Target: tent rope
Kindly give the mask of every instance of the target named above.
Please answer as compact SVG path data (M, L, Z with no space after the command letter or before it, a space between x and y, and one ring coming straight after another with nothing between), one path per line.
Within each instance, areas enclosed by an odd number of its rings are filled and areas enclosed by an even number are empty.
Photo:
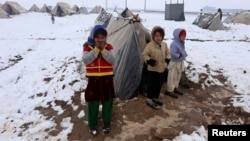
M130 23L128 23L124 25L119 28L113 32L108 35L109 36L110 36L117 32L128 25Z
M135 22L141 22L138 20L125 18L120 18L121 19L128 20L130 21L126 24L122 26L116 30L110 33L108 36L110 36L117 32L123 28L130 24L133 24ZM117 19L119 19L119 18L118 16Z
M135 31L136 31L134 24L133 25L132 29L133 27L133 34L135 34L135 36L136 34L135 39L138 46L139 44L138 38Z

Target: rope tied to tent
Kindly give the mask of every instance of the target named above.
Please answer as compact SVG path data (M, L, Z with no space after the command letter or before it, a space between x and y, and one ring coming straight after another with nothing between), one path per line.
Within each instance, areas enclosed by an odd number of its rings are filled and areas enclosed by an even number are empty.
M128 25L129 23L130 25L129 21L128 23L122 26L113 32L108 35L109 36L110 36L117 32Z
M121 18L120 19L128 20L130 21L126 24L122 26L113 32L108 35L109 36L110 36L117 32L123 28L130 24L132 24L136 22L142 22L139 20L134 18L130 19L132 18L125 18L117 17L117 19Z

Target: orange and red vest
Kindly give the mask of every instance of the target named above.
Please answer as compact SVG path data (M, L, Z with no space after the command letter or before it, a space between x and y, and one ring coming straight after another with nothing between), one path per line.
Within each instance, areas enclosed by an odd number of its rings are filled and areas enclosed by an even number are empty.
M96 59L92 62L90 64L86 64L86 75L87 77L100 76L112 76L114 74L113 69L113 68L112 64L111 64L104 59L101 53L100 53ZM84 46L84 51L88 51L88 52L94 49L92 46L88 45ZM113 49L111 45L109 44L108 43L105 47L106 51L107 50Z

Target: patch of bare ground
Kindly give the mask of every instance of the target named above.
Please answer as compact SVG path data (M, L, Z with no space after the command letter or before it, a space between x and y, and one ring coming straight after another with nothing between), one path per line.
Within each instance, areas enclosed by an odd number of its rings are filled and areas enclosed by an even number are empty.
M197 127L204 126L206 129L208 124L221 124L225 123L230 124L250 124L250 114L245 112L241 108L233 107L230 103L230 98L236 94L229 86L219 87L221 86L213 86L205 89L201 89L201 86L196 84L191 84L191 89L186 89L180 88L184 93L184 95L178 95L178 99L175 99L166 95L162 92L160 98L164 103L161 109L155 110L149 107L145 103L146 97L143 95L139 95L132 99L123 101L115 100L114 105L113 117L111 127L111 132L107 135L102 134L102 125L101 112L99 115L99 134L94 137L89 133L87 123L87 104L81 100L81 92L76 92L72 99L74 106L78 106L78 109L73 110L72 105L68 105L66 101L55 101L57 106L61 106L64 112L58 115L51 107L37 107L36 110L38 110L49 119L54 120L57 125L55 129L48 129L49 135L55 136L63 130L60 124L63 118L71 117L71 121L73 124L73 130L68 136L68 141L160 141L164 139L168 139L170 140L179 135L180 132L191 134ZM79 113L83 110L85 111L85 116L81 118L78 117Z

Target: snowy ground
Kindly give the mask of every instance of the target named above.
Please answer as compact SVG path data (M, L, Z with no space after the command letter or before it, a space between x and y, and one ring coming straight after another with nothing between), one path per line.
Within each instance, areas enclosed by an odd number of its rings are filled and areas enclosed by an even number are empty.
M10 19L0 19L0 46L1 50L0 55L0 106L4 108L0 113L0 140L14 140L23 141L39 139L44 140L47 135L46 129L54 129L55 123L50 120L48 120L34 108L41 106L46 107L50 106L59 114L63 112L60 106L55 105L55 100L61 100L68 101L68 105L72 103L71 98L75 92L84 89L87 83L84 79L84 74L79 74L79 68L82 52L82 45L87 38L97 16L97 14L68 16L60 18L56 17L55 25L50 22L50 15L39 13L27 13L15 16ZM200 81L199 74L204 73L210 76L204 81L203 88L205 89L212 85L232 85L236 92L240 94L232 98L234 106L241 106L246 112L250 112L250 63L250 31L250 26L239 24L223 24L231 30L221 31L210 31L202 29L192 24L197 15L186 15L186 22L164 21L164 14L143 12L138 14L143 20L143 25L149 29L156 25L163 26L166 32L165 41L170 45L172 37L172 33L175 28L185 28L187 31L186 49L189 55L187 61L192 63L188 65L192 68L188 73L189 79L197 83ZM72 129L72 124L69 118L65 118L60 125L65 129L56 136L47 137L48 140L66 139L68 134ZM201 131L201 136L195 133L192 135L183 135L176 138L176 140L205 140L204 135L206 132L202 126L198 131ZM227 78L227 83L221 83L215 76L221 74ZM81 110L79 117L85 116L85 111ZM77 109L77 106L72 105L73 109ZM81 103L85 104L83 97ZM29 129L22 128L27 125Z

